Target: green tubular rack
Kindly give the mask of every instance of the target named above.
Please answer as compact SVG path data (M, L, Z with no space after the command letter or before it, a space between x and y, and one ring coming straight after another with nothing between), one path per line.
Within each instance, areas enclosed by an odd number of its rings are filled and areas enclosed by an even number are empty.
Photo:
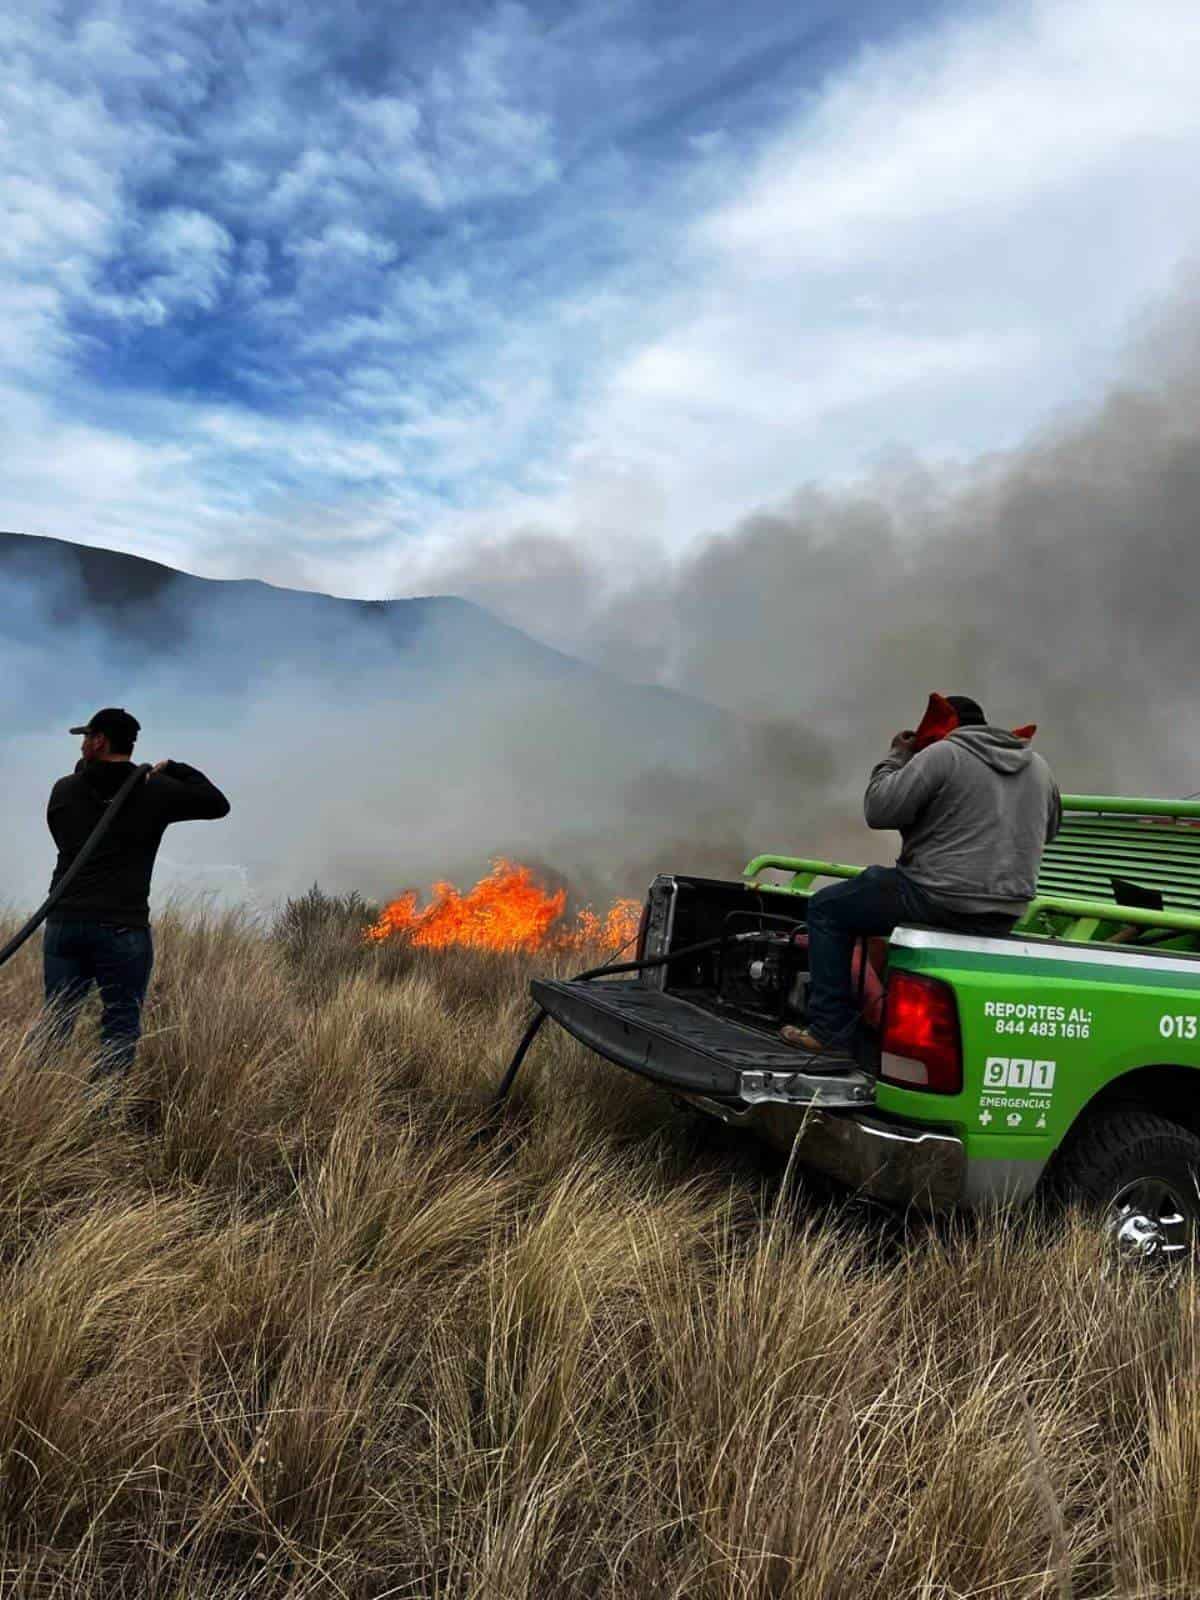
M1015 930L1028 936L1091 942L1124 942L1164 949L1200 950L1200 801L1082 795L1063 797L1064 822L1059 836L1045 850L1037 893ZM863 870L859 865L769 854L752 859L743 871L747 886L774 892L807 896L818 878L851 878ZM1163 895L1163 910L1117 903L1112 878L1122 878ZM786 883L760 883L761 874L773 870L791 874Z
M805 858L797 858L774 855L761 855L748 863L742 874L749 886L791 893L808 893L814 880L819 877L850 878L856 876L864 869L860 866ZM758 874L772 869L791 872L793 876L788 884L759 884L749 881L757 878Z

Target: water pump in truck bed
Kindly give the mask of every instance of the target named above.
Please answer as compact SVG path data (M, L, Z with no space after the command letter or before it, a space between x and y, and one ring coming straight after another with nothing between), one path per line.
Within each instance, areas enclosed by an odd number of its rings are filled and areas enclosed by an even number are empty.
M737 944L725 946L720 952L717 992L719 1006L774 1025L806 1016L808 982L808 940L803 925L780 918L776 927L760 929L758 937L751 940L744 933ZM743 919L753 914L739 911L726 920ZM758 913L756 920L767 920Z

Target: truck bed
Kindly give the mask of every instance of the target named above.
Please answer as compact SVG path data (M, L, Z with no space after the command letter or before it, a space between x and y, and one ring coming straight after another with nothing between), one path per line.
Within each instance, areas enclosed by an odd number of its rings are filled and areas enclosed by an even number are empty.
M804 1053L789 1048L768 1031L726 1019L682 997L644 986L637 980L589 982L540 979L531 984L533 999L571 1034L605 1058L664 1087L746 1103L773 1089L776 1098L786 1083L786 1098L795 1103L861 1107L871 1094L871 1077L856 1069L837 1074L803 1072Z

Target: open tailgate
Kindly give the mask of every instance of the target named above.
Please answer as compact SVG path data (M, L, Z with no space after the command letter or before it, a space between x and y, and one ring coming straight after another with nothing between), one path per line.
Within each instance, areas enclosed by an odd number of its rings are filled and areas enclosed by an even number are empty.
M610 1061L668 1088L746 1102L769 1098L800 1104L820 1102L821 1106L861 1106L871 1093L872 1079L857 1069L838 1074L800 1072L805 1057L764 1031L722 1018L686 1000L646 987L636 980L583 982L539 979L530 984L533 999L573 1036Z

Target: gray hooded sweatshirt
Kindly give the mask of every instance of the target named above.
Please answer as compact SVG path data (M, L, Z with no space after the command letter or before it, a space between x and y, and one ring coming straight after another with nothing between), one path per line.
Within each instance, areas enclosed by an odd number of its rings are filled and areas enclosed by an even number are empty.
M864 799L866 823L874 829L899 829L904 844L896 865L933 898L960 913L1004 913L1019 916L1033 897L1044 844L1055 837L1061 822L1061 799L1049 766L1028 744L999 727L963 727L917 754L895 750L873 768Z

